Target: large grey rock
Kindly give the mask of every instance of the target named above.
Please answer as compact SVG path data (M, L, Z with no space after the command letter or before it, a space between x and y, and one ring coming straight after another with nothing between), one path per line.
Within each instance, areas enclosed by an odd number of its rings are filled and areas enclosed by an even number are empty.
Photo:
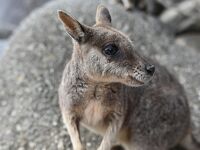
M179 34L187 31L200 31L200 1L198 0L139 0L137 1L133 0L129 0L129 3L125 3L128 0L124 0L124 3L123 3L122 3L127 10L138 9L138 8L143 11L145 11L149 14L151 14L158 17L162 23L168 26L170 30L172 30L175 34ZM121 1L114 0L112 1L120 3Z
M65 0L61 1L57 0L36 11L29 16L21 25L10 40L9 46L6 50L5 54L0 61L0 110L0 149L3 150L26 150L30 149L39 150L56 150L71 149L69 137L64 129L58 105L57 89L64 65L71 55L72 49L71 41L64 31L63 27L57 18L56 12L59 8L66 10L75 16L79 20L89 25L94 24L94 16L97 3L93 0L88 0L86 4L81 0ZM175 44L173 38L161 26L155 19L138 12L130 13L123 10L123 8L117 5L107 5L110 10L113 17L113 25L127 34L134 42L137 50L152 58L157 60L168 68L171 72L177 76L186 89L190 104L192 113L192 119L194 123L194 132L197 138L200 139L200 62L200 54L195 49L187 47L183 47ZM95 150L101 138L83 129L81 129L83 139L86 143L89 150Z
M160 17L161 22L168 25L177 33L179 33L190 30L196 30L200 31L200 1L198 0L185 0L171 7L170 7L163 12Z
M186 33L188 34L184 34L182 35L177 37L176 39L176 43L179 45L190 48L192 47L193 49L198 50L196 51L200 53L200 34L198 33Z

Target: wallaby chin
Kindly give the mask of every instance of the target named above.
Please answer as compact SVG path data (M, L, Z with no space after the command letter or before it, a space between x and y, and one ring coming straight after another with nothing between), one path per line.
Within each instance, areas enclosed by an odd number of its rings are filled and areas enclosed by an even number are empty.
M79 129L79 125L82 124L90 130L101 134L103 138L98 150L110 150L116 143L123 146L127 150L167 150L177 144L182 138L188 130L190 125L190 116L188 103L183 89L177 80L163 67L158 64L153 64L135 51L132 41L123 34L112 27L111 18L109 11L106 7L101 5L97 7L96 20L96 25L89 27L80 23L74 18L65 12L59 11L59 17L70 37L75 41L72 58L67 64L64 70L59 90L59 102L63 119L69 133L74 150L86 150L81 141ZM131 87L140 87L141 88L133 88Z

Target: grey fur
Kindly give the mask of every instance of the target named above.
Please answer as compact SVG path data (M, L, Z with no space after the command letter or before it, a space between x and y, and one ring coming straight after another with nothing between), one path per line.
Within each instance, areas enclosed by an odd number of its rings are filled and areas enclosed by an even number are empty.
M135 50L131 41L124 35L103 21L91 27L85 25L81 25L84 32L83 40L79 41L77 38L73 39L74 44L74 48L71 60L67 64L65 68L59 90L59 94L60 106L63 118L69 132L73 146L75 150L81 150L85 149L80 140L79 127L80 123L93 131L102 135L104 139L97 150L109 150L113 145L118 144L123 145L126 150L166 150L173 147L182 141L186 136L190 134L190 114L187 99L184 90L177 80L163 67L156 63L138 54ZM101 53L102 46L110 42L117 44L120 49L120 55L115 59L110 60ZM156 71L152 77L145 72L144 66L150 63L156 65ZM73 33L71 30L80 31L80 26L68 26L70 30L67 28L67 32ZM67 20L71 25L78 21L73 19ZM105 9L97 9L97 14L103 15L99 11L104 10L106 13ZM102 16L97 15L97 21L102 20ZM64 25L66 20L61 18ZM106 18L106 22L111 19ZM109 17L107 13L105 16Z

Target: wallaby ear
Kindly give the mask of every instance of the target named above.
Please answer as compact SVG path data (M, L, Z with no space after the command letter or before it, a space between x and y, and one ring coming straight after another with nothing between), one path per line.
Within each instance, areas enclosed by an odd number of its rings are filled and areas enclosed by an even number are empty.
M110 27L111 23L111 17L108 9L102 5L98 5L96 13L96 24L102 24L109 25Z
M82 42L83 41L85 37L84 28L82 24L80 23L74 18L63 11L59 10L58 12L58 16L61 21L66 29L68 34L76 41L78 42Z

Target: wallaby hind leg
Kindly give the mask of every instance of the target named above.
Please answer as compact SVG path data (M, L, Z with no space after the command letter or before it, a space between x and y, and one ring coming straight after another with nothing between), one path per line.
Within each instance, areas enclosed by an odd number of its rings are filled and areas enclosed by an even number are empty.
M73 114L69 113L63 113L63 119L68 131L73 147L73 150L85 150L85 146L83 146L83 143L82 145L80 135L79 128L79 122L77 118L77 116L76 118Z

